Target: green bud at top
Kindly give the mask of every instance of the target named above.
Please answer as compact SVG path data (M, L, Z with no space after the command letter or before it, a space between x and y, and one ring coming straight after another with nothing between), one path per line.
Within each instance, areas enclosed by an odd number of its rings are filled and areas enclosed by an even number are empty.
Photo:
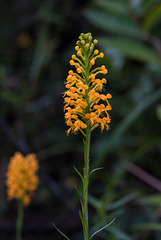
M83 40L81 40L81 44L84 45L85 43L85 41Z
M87 50L89 49L90 45L88 42L85 46Z
M79 39L76 43L76 45L80 46L80 42Z
M79 46L75 46L75 50L78 51L79 50Z
M96 44L98 43L98 40L96 39L94 39L93 43Z
M92 36L89 36L88 39L90 41L92 41Z

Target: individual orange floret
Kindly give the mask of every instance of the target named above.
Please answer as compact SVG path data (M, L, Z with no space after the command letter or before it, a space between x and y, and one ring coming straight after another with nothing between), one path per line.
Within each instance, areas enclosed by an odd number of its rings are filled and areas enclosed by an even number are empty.
M107 99L111 99L112 97L113 96L109 93L106 95Z
M95 56L96 55L100 52L96 49L94 51Z
M76 132L80 129L84 129L87 128L87 125L80 120L77 120L74 122L73 131Z
M82 73L82 72L81 68L77 68L77 73Z
M93 109L94 108L96 110L97 110L99 116L103 111L107 110L106 109L104 104L99 104L101 105L94 105Z
M98 115L96 113L92 112L91 113L87 113L85 116L86 118L90 120L90 121L93 126L95 122L98 117Z
M30 203L31 199L35 192L37 188L38 184L38 178L37 174L39 166L38 161L35 154L28 154L25 158L20 152L16 152L14 156L10 159L10 161L7 172L7 179L6 181L8 198L11 200L12 199L22 200L22 201L24 205L28 205Z
M100 97L100 94L96 91L93 89L88 93L88 95L90 99L90 101L96 99Z
M99 55L101 59L102 58L104 57L104 53L101 52Z
M89 77L92 79L90 80L94 80L95 78L95 74L91 74Z
M77 99L76 102L77 109L78 108L86 108L88 106L87 102L86 102L81 99Z
M81 51L78 51L77 54L78 56L82 56L82 55Z
M76 60L76 55L74 53L72 56L73 61L74 60Z
M75 49L77 52L79 50L79 46L76 46Z
M107 131L109 127L107 123L109 122L106 117L102 117L104 118L97 118L96 122L100 124L101 126L101 131L103 131L106 126Z
M102 71L106 69L106 68L103 64L100 68Z
M77 85L78 89L82 89L87 90L88 88L88 86L82 82L78 82L77 84L76 82L76 87ZM66 86L67 88L67 85Z
M95 64L95 60L93 59L90 61L91 65L94 65Z
M70 60L70 65L75 65L75 62L72 60Z
M107 74L108 70L107 72L107 69L105 69L101 72L104 74Z
M68 74L69 72L69 75L73 75L74 74L72 70L69 70Z
M100 68L102 73L104 74L108 74L106 73L108 72L105 66L103 64Z

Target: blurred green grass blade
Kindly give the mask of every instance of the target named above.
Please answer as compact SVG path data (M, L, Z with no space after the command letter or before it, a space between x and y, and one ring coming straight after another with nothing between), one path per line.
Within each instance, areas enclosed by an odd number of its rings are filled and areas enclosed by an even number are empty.
M161 121L161 104L159 104L156 108L156 114L159 120Z
M25 100L24 96L23 96L19 94L17 94L7 89L6 89L2 91L1 92L0 94L1 98L2 98L7 102L15 106L15 107L22 106L24 104Z
M70 240L63 232L58 229L54 223L52 223L52 224L57 231L65 238L68 240Z
M43 149L36 153L39 160L40 161L46 160L46 159L56 155L62 154L73 150L74 148L74 150L79 152L79 154L82 150L80 144L77 142L72 142L68 141L70 142L64 142L66 143L61 142L59 145L59 143L55 144Z
M36 82L40 74L42 67L47 64L50 57L52 53L53 49L53 40L49 40L48 37L47 27L46 27L43 25L38 34L38 36L37 40L34 54L32 62L31 67L29 74L29 78L30 78L34 81L32 82Z
M151 13L151 10L155 7L153 6L157 3L155 1L149 0L148 1L144 1L143 5L141 6L140 11L143 17L144 16L145 17L150 11Z
M107 141L103 142L97 157L95 159L94 166L92 167L96 167L102 165L104 161L105 157L109 151L113 151L114 147L115 147L118 141L129 127L130 127L137 117L158 100L161 99L161 89L157 89L159 90L155 91L150 95L149 95L133 109L133 111L126 116L128 117L125 117L113 132Z
M121 164L118 164L113 173L113 177L108 180L108 183L106 187L105 188L104 193L102 197L102 201L106 204L107 207L106 208L107 210L109 206L111 206L110 204L114 201L115 195L115 190L119 183L126 171L126 169L127 161L122 161Z
M97 6L104 10L105 11L110 12L116 14L123 15L127 15L128 13L127 5L128 7L128 5L121 1L122 2L118 1L104 0L94 0L93 3Z
M89 202L93 207L97 209L101 209L104 208L102 203L103 202L98 199L90 195L89 196Z
M107 229L105 230L112 233L118 238L116 239L123 240L132 240L132 238L130 236L119 229L115 227L111 227L111 226Z
M117 16L113 14L105 13L104 13L101 11L89 9L87 9L84 14L85 14L85 16L91 23L92 24L100 29L117 34L122 35L129 36L137 38L141 38L142 30L133 22L129 18Z
M122 198L117 201L116 201L111 204L110 204L109 208L107 205L107 209L111 211L121 207L128 203L129 202L133 200L137 197L138 194L137 193L134 193L130 194Z
M42 4L42 5L36 13L36 18L40 21L50 24L52 23L55 24L60 24L61 20L62 22L62 18L63 16L58 12L52 11L53 5L54 5L54 1L48 1L44 4Z
M89 201L91 205L97 209L97 210L102 209L105 211L109 210L112 211L122 207L129 202L135 199L138 195L137 193L134 193L130 194L122 198L117 201L116 201L109 205L105 204L102 200L96 198L90 195L89 196Z
M35 81L36 81L39 76L41 68L43 64L45 58L46 50L47 38L47 34L46 29L42 28L39 33L38 36L38 37L35 50L33 59L30 71L29 77Z
M132 161L135 161L142 158L144 155L151 151L155 151L153 150L156 149L160 143L161 141L160 137L153 137L155 138L151 138L146 141L143 145L138 148L135 152L131 154L130 159L132 159Z
M143 43L136 40L125 38L120 37L118 38L107 38L101 37L103 38L99 38L99 41L100 45L110 49L111 48L112 48L123 54L126 58L127 57L140 61L147 63L150 63L157 64L161 65L161 60L155 49L154 49L151 47L147 46Z
M157 193L159 194L155 194L143 197L139 199L139 202L142 204L148 204L153 205L159 207L161 203L161 193Z
M102 201L101 200L94 197L90 195L89 196L89 201L90 205L94 207L97 212L98 216L102 219L105 219L106 214L105 209L105 207ZM93 226L94 230L93 232L97 230L96 229L100 228L102 226L97 226L96 228L94 227ZM102 225L105 224L104 222Z
M155 6L156 7L150 10L152 11L149 11L147 15L144 19L143 24L143 28L148 31L152 30L153 27L160 18L161 20L161 3L160 3Z
M6 70L4 66L2 65L0 65L0 86L3 86L5 81Z
M141 224L136 224L135 227L135 229L150 230L157 231L161 231L161 223L139 223Z

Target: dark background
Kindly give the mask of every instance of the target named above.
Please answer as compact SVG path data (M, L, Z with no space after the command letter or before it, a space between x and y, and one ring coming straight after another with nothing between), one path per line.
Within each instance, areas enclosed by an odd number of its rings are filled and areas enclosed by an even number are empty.
M161 240L161 234L161 113L161 4L159 0L93 0L89 1L75 0L48 0L44 1L36 0L20 0L10 1L0 0L0 7L0 139L0 239L5 240L15 239L14 231L17 213L17 201L8 202L6 193L5 176L10 157L17 151L27 154L31 152L36 153L40 164L40 169L39 173L40 181L38 190L30 205L26 208L23 229L23 240L42 239L64 239L52 226L52 221L73 240L83 239L81 224L78 213L80 209L79 196L75 189L75 185L81 190L81 182L73 167L74 164L81 172L83 167L83 143L81 134L66 136L67 128L64 123L63 102L64 83L70 69L69 61L74 51L75 43L81 33L91 32L94 38L99 39L98 48L105 53L104 59L98 60L97 65L104 64L108 70L106 92L111 93L113 97L110 102L113 109L110 113L112 120L110 127L110 131L101 133L99 128L92 133L91 150L91 169L104 166L102 171L94 173L91 178L89 194L89 206L91 233L116 218L113 224L95 237L95 239L106 240Z

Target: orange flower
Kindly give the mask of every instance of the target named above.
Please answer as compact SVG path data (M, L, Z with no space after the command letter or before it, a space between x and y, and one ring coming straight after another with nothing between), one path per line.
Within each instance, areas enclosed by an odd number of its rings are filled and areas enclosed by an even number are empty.
M22 200L24 205L28 205L30 203L31 199L35 192L37 188L38 184L38 179L37 172L39 167L38 162L38 161L35 154L28 154L25 158L20 152L16 152L14 156L12 157L11 157L7 172L7 177L6 184L8 189L7 190L8 197L10 200L14 198Z
M85 129L89 126L92 130L98 126L100 126L102 131L104 129L108 130L110 121L111 121L109 116L108 111L112 109L108 101L112 97L111 94L102 95L102 91L107 81L105 78L100 79L95 77L99 74L107 74L107 69L103 64L101 67L93 68L94 65L97 58L103 58L104 54L101 52L99 53L98 49L94 49L98 41L95 38L92 42L92 37L90 33L85 34L81 34L78 41L77 41L75 49L78 53L72 55L72 60L70 60L70 65L76 67L76 72L70 70L67 78L66 87L67 89L64 94L64 99L65 105L64 107L66 123L69 128L67 132L69 134L72 130L74 133L80 131L85 136Z

